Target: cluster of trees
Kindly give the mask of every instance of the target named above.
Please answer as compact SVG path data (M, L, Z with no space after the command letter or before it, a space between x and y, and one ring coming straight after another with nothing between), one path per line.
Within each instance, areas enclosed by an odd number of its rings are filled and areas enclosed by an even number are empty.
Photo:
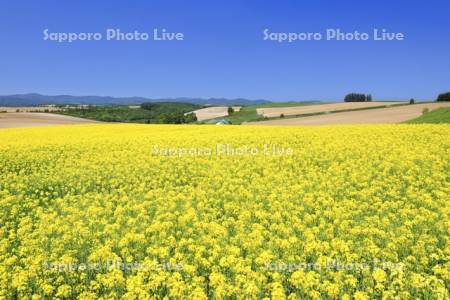
M139 106L143 109L157 113L172 112L181 112L185 113L191 111L201 108L202 108L202 106L194 104L189 103L171 102L147 102L142 104Z
M157 123L180 124L196 122L198 117L193 113L188 113L201 108L201 106L187 103L163 102L156 103L144 103L139 107L130 107L126 105L103 105L82 107L70 108L64 110L57 113L78 117L101 121L112 122L149 123Z
M147 122L150 123L179 124L191 123L197 121L197 116L193 113L188 113L194 110L202 108L198 105L188 103L166 102L150 102L141 104L141 109L148 111L153 115L154 120Z
M437 101L450 101L450 92L446 92L448 93L443 93L438 96Z
M372 101L372 96L369 94L353 93L349 93L351 94L346 95L344 99L345 102L368 102Z
M170 113L163 113L158 116L154 123L171 124L184 124L196 122L197 120L195 113L190 113L186 114L178 112L174 112Z
M58 113L78 117L101 121L110 122L123 122L140 123L144 123L153 116L146 111L141 109L134 109L124 105L106 105L92 106L94 105L86 107L78 107L65 109L62 111L56 112Z

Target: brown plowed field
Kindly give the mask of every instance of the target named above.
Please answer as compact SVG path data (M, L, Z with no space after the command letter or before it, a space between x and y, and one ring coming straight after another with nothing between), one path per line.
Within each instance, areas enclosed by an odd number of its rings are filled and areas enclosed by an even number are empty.
M68 116L61 115L48 113L0 113L0 128L32 127L39 126L63 125L74 124L80 124L99 123L96 121L90 120Z
M257 109L257 113L266 117L278 117L282 114L285 116L291 116L323 112L329 112L343 110L356 109L369 108L373 107L390 105L401 104L405 102L343 102L341 103L324 104L316 105L311 105L292 107L284 107L262 108Z
M430 110L434 110L441 107L450 107L450 102L443 102L439 103L432 103L409 105L395 107L354 111L349 112L333 113L315 116L294 118L280 119L268 121L246 123L249 125L322 125L345 124L373 124L398 123L412 119L421 116L423 109L427 108Z

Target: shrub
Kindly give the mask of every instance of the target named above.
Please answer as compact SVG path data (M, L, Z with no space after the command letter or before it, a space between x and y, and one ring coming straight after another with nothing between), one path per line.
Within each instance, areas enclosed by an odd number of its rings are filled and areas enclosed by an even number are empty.
M422 113L423 115L429 112L429 108L424 108L422 111Z
M409 104L415 104L415 101L412 97L409 102Z
M184 116L184 122L187 123L192 123L197 121L197 117L195 113L189 113Z
M283 114L284 113L280 114L280 118L284 118L286 116Z

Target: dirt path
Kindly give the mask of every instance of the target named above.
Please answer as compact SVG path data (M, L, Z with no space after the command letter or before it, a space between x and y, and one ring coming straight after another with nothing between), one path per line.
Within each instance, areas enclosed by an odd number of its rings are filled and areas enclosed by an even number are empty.
M6 128L29 127L42 126L61 125L76 124L80 124L99 123L96 121L90 120L68 116L61 115L48 113L0 113L0 128Z
M373 124L394 123L398 123L412 119L421 116L424 108L432 110L442 107L450 107L450 102L442 102L440 103L433 103L409 105L388 108L372 109L348 112L337 113L333 113L315 116L294 118L271 120L273 121L266 121L246 123L248 125L321 125L344 124Z

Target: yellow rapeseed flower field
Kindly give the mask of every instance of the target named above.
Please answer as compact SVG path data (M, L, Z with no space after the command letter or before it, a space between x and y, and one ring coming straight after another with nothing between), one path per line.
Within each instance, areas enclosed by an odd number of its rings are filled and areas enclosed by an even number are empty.
M301 127L134 125L89 125L0 130L0 299L255 299L271 298L276 299L449 299L450 277L449 217L450 207L450 125L396 125Z

